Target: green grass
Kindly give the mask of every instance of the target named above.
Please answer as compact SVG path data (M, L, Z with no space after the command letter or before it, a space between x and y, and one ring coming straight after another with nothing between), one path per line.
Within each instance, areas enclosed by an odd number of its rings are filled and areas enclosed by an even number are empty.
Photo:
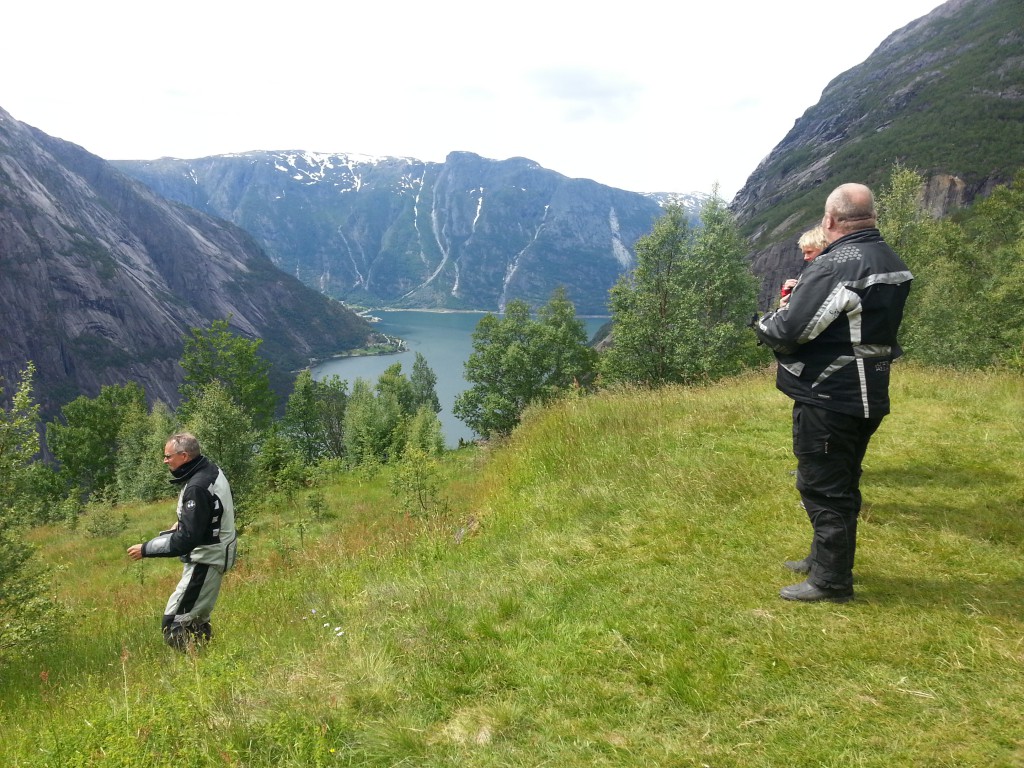
M174 560L127 565L123 547L164 523L170 504L129 510L133 529L114 542L54 528L36 533L46 559L60 566L57 591L72 617L58 644L38 659L5 669L0 686L0 764L10 766L747 766L1024 766L1024 610L1024 383L1018 375L942 373L900 365L895 372L894 411L874 439L866 461L855 601L843 605L786 603L776 593L793 578L779 564L806 551L810 530L793 488L789 405L764 371L706 389L607 393L532 412L508 442L447 457L449 514L429 520L404 517L380 480L343 477L328 493L332 517L298 532L293 520L260 520L245 537L242 563L228 578L214 621L215 643L196 656L180 656L161 646L158 614L179 573Z

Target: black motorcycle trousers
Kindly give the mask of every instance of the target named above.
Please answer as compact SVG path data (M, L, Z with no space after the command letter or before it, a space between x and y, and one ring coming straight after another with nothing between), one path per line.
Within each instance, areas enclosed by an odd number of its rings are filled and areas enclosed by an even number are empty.
M863 460L870 440L882 421L882 417L861 418L798 402L793 407L793 451L798 463L796 485L813 529L808 582L818 587L846 590L852 588L858 517L862 502L860 487Z

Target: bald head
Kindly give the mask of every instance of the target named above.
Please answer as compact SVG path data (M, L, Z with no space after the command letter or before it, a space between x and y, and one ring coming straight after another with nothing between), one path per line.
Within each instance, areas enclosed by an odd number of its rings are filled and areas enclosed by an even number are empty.
M862 184L849 183L838 186L829 196L826 201L822 226L830 243L850 233L877 226L873 195L870 189Z

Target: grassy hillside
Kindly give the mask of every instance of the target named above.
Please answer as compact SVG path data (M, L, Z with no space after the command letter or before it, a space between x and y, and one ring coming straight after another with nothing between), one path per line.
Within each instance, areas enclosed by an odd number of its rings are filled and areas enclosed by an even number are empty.
M1024 383L1019 376L938 372L902 366L895 371L894 412L879 431L867 459L855 602L843 605L786 603L776 594L792 580L780 561L806 553L810 529L791 484L789 404L766 371L707 389L605 394L532 413L506 445L451 455L448 517L410 520L397 510L381 479L342 478L329 494L330 520L263 520L247 533L241 566L226 580L212 646L193 656L179 656L160 644L158 616L179 572L175 561L126 562L124 547L167 522L169 504L128 510L132 529L113 541L57 529L37 532L46 558L59 566L59 596L72 607L66 636L44 658L4 671L0 687L0 764L7 766L715 766L1008 766L1024 764L1020 706L1024 683Z

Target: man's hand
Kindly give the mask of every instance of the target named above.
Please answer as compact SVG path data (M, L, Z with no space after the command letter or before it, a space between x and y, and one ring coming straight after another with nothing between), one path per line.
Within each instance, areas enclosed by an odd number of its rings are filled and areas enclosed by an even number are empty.
M143 557L143 544L140 543L132 546L127 549L128 556L133 560L141 560Z

